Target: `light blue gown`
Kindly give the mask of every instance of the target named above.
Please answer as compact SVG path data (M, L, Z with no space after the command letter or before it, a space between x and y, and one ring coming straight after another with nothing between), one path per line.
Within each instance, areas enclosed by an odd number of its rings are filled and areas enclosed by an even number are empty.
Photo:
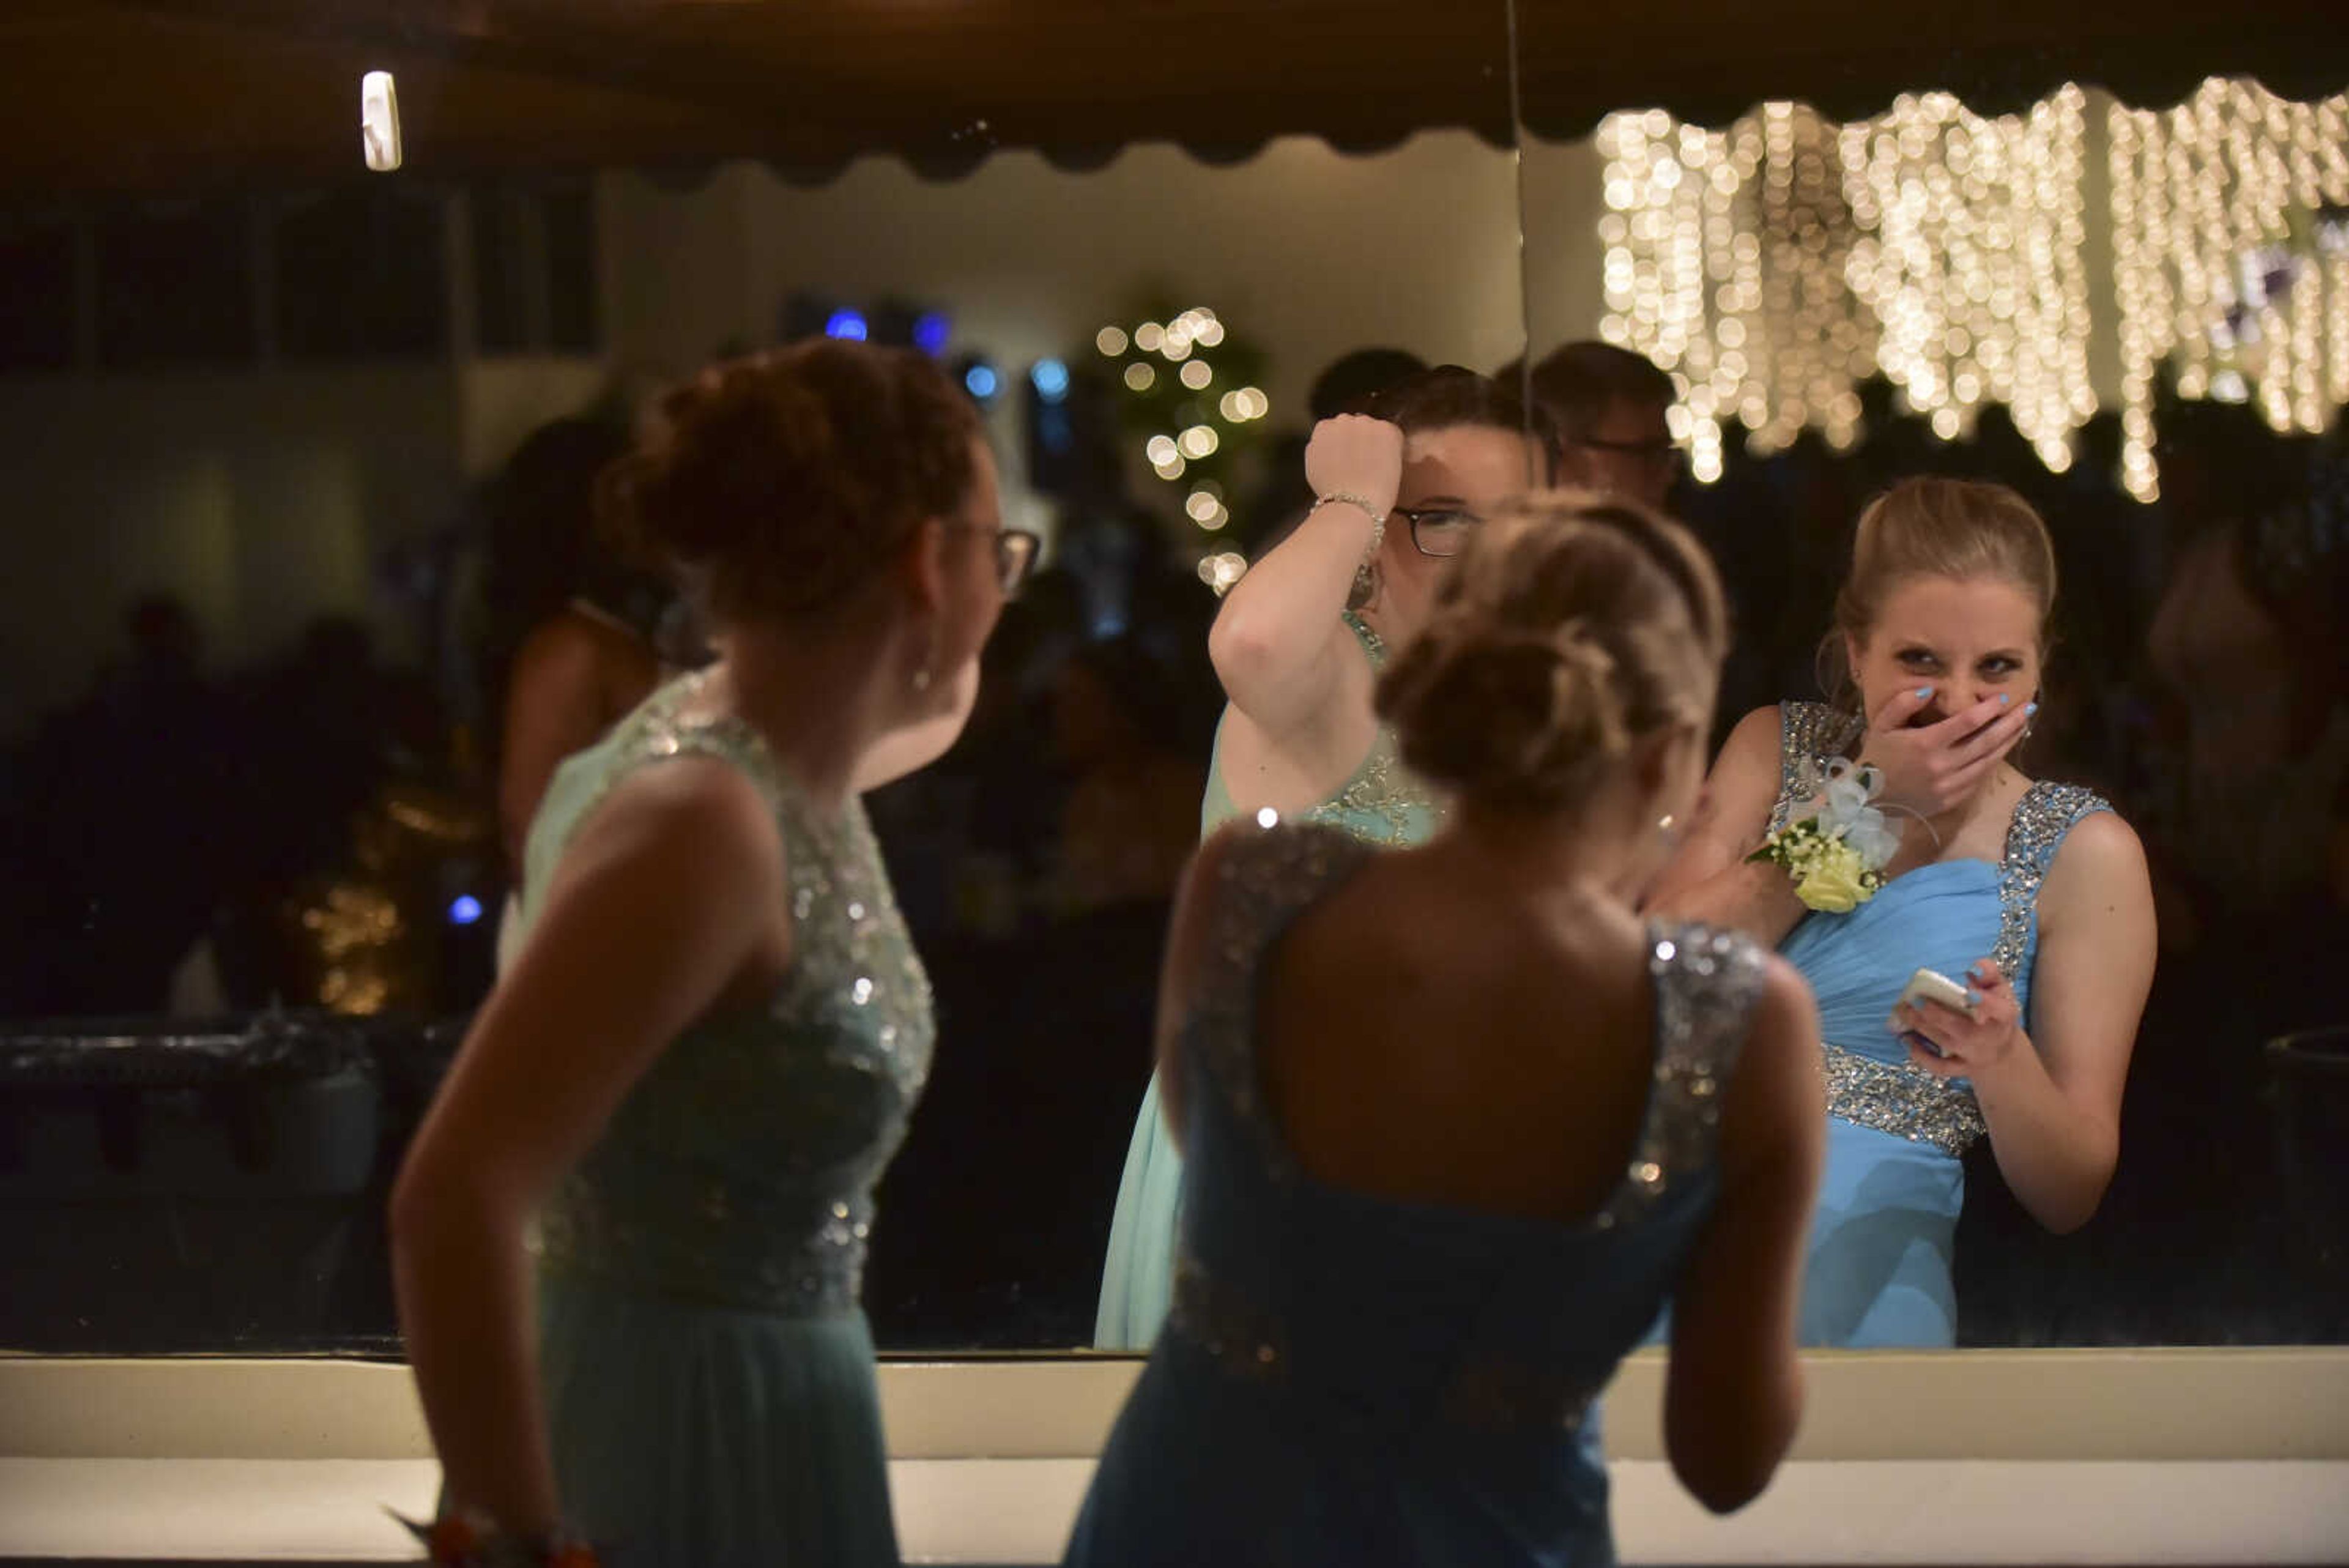
M1764 951L1747 938L1671 925L1651 926L1649 971L1655 996L1653 1088L1622 1179L1590 1219L1568 1224L1379 1199L1321 1183L1297 1168L1260 1096L1253 1022L1260 966L1292 922L1373 857L1372 848L1332 827L1281 826L1237 843L1215 888L1207 971L1180 1038L1190 1149L1172 1313L1105 1449L1066 1557L1081 1568L1315 1564L1581 1568L1613 1563L1606 1469L1591 1431L1593 1402L1671 1288L1715 1200L1715 1118L1764 981Z
M668 1046L631 1091L596 1145L545 1206L537 1224L543 1397L564 1512L622 1568L770 1568L897 1563L870 1333L858 1300L874 1185L899 1142L926 1073L934 1035L928 982L910 943L860 804L831 822L819 817L749 725L678 717L698 677L673 683L556 774L529 840L521 917L531 919L574 827L625 775L677 756L710 756L743 771L771 804L785 844L796 949L792 971L768 1003L693 1026Z
M1165 1132L1157 1081L1154 1075L1140 1107L1119 1187L1097 1312L1095 1346L1101 1350L1138 1352L1149 1349L1169 1308L1183 1160ZM1424 843L1433 833L1441 815L1434 794L1403 766L1392 729L1381 724L1370 751L1343 787L1328 800L1288 820L1327 825L1372 846L1401 847ZM1223 779L1220 725L1202 808L1202 839L1240 815ZM1350 611L1345 616L1375 674L1387 656L1382 639Z
M2110 806L2080 787L2042 783L2033 784L2013 813L2001 863L1969 858L1931 864L1900 876L1850 914L1809 914L1780 948L1813 987L1821 1017L1829 1114L1827 1153L1806 1271L1800 1332L1805 1345L1848 1347L1937 1347L1955 1343L1957 1306L1951 1282L1952 1241L1963 1198L1962 1156L1988 1129L1971 1090L1962 1080L1946 1083L1909 1064L1907 1048L1886 1023L1911 973L1927 966L1961 982L1973 962L1989 956L2010 979L2027 1021L2038 940L2036 893L2065 836L2080 819ZM1775 829L1812 792L1817 771L1859 739L1850 716L1821 704L1789 703L1782 711L1782 793L1771 823Z

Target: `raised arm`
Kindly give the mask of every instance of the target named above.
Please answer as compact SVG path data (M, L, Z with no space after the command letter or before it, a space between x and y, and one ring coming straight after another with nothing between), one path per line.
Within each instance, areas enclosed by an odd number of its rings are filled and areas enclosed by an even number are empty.
M1697 812L1676 855L1657 879L1645 901L1649 911L1742 930L1773 947L1785 938L1806 913L1788 876L1776 865L1746 865L1746 857L1763 842L1781 786L1781 711L1774 706L1754 711L1736 725L1714 763Z
M1402 478L1403 437L1397 426L1364 416L1346 415L1320 422L1312 433L1306 454L1307 478L1317 497L1354 496L1318 505L1289 535L1248 570L1225 599L1210 634L1209 653L1231 704L1269 736L1287 735L1317 722L1328 711L1353 641L1341 620L1357 571L1372 546L1376 519L1392 511Z
M533 1277L523 1244L524 1226L557 1180L582 1158L635 1082L678 1033L751 975L788 963L788 938L775 935L781 898L781 850L762 801L740 774L711 760L682 758L628 778L585 825L552 880L533 937L482 1010L409 1153L391 1198L392 1251L401 1326L452 1504L486 1511L505 1531L538 1533L556 1524L559 1504L537 1378Z
M2149 874L2138 837L2118 816L2106 811L2082 820L2066 835L2038 896L2040 942L2032 977L2030 1018L2021 1017L2011 981L1985 959L1968 978L1982 999L1974 1020L1932 1003L1905 1020L1943 1049L1942 1056L1911 1047L1911 1061L1941 1077L1970 1077L1982 1110L2000 1171L2024 1208L2052 1231L2069 1231L2086 1222L2100 1203L2117 1160L2120 1115L2127 1072L2153 975L2158 940Z
M1679 1282L1674 1302L1665 1406L1665 1442L1674 1471L1693 1496L1716 1513L1731 1512L1761 1493L1794 1440L1805 1400L1796 1335L1804 1260L1825 1147L1826 1116L1816 1004L1796 971L1774 956L1757 1016L1723 1106L1719 1147L1721 1195Z

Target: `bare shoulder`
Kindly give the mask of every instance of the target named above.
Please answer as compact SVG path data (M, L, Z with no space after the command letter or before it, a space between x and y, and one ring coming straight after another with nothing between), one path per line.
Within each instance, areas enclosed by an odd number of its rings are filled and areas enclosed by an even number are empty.
M2065 835L2053 860L2041 896L2042 904L2085 911L2136 895L2150 898L2150 880L2146 853L2137 833L2115 811L2103 808L2082 817Z
M562 613L550 618L530 631L515 652L514 668L517 678L564 673L583 673L592 670L602 658L611 633L588 618L574 613Z
M1780 705L1773 704L1749 711L1736 724L1723 745L1716 767L1735 763L1751 768L1765 765L1775 777L1783 747L1784 711Z
M1724 1151L1733 1159L1766 1159L1783 1154L1790 1138L1801 1145L1806 1127L1823 1131L1825 1108L1818 1014L1810 987L1795 966L1773 952L1764 959L1762 992L1754 1008L1735 1078L1724 1130L1728 1142Z
M750 888L781 877L783 846L770 805L752 780L739 768L713 757L684 756L636 768L619 780L580 827L570 858L606 867L639 864L678 878Z
M1756 1035L1770 1034L1772 1043L1765 1048L1798 1054L1806 1060L1815 1055L1818 1031L1816 1000L1808 983L1795 965L1774 951L1764 957L1763 991L1755 1013Z
M1708 779L1707 814L1728 818L1737 829L1758 831L1759 819L1766 817L1781 789L1783 709L1774 705L1753 710L1738 722L1718 753Z

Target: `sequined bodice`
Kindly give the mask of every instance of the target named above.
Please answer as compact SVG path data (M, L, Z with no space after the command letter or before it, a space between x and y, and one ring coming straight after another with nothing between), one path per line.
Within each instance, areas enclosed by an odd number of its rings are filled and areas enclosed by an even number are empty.
M772 805L786 857L793 935L792 969L765 1005L695 1023L668 1046L631 1091L595 1147L559 1189L540 1216L538 1245L543 1269L657 1297L808 1315L855 1306L876 1181L900 1142L927 1071L934 1036L929 985L906 932L862 806L853 799L838 821L821 820L749 726L736 720L688 721L679 713L699 680L690 676L660 691L600 744L563 764L531 836L523 909L528 919L574 827L620 779L638 768L682 755L713 756L742 770Z
M1329 826L1367 843L1385 847L1405 847L1428 841L1443 816L1443 806L1434 790L1404 765L1392 727L1379 723L1371 747L1347 782L1330 798L1301 812L1288 814L1287 820ZM1220 730L1202 808L1202 838L1243 813L1233 801L1222 773ZM1359 641L1374 674L1383 666L1387 653L1383 639L1359 617L1349 611L1344 619Z
M1959 980L1977 960L1990 957L2011 981L2027 1016L2037 943L2036 894L2064 837L2082 817L2110 807L2086 789L2042 782L2032 785L2013 812L2001 862L1962 858L1927 865L1897 877L1872 899L1847 915L1814 914L1798 925L1781 949L1810 982L1820 1009L1831 1113L1960 1156L1987 1130L1972 1092L1962 1081L1947 1083L1909 1064L1906 1046L1885 1024L1910 974L1925 966ZM1851 717L1819 704L1790 703L1782 711L1782 792L1772 818L1775 827L1813 793L1826 760L1842 753L1859 738Z
M1215 886L1209 953L1182 1037L1191 1143L1173 1309L1165 1340L1288 1400L1309 1401L1333 1429L1383 1434L1377 1441L1442 1445L1464 1430L1553 1436L1573 1426L1658 1312L1713 1201L1716 1114L1763 982L1763 953L1749 939L1688 927L1652 927L1649 967L1657 1003L1650 1105L1624 1175L1609 1200L1577 1225L1377 1199L1328 1186L1299 1170L1261 1099L1253 1029L1261 961L1292 922L1376 853L1356 838L1328 827L1289 825L1244 836L1225 858Z

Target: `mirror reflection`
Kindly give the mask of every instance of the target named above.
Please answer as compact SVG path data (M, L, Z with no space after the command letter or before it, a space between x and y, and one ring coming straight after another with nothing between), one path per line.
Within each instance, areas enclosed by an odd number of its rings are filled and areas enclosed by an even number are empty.
M2176 105L2054 83L2038 100L1994 114L1925 88L1845 120L1788 100L1702 122L1646 108L1609 114L1587 138L1525 134L1530 386L1558 419L1562 453L1606 484L1656 487L1707 542L1735 609L1708 803L1651 907L1723 919L1775 940L1815 988L1826 1043L1830 1152L1805 1282L1806 1342L1850 1346L2302 1342L2340 1336L2340 1005L2323 976L2349 919L2341 641L2342 405L2349 400L2349 125L2341 96L2284 99L2248 80L2211 79ZM1896 1009L1932 981L1950 979L1958 1012ZM1611 403L1590 391L1609 373L1650 390Z
M1335 109L1199 150L1115 132L1037 150L999 145L1015 113L962 111L902 154L664 165L681 138L708 151L760 151L759 139L644 126L642 149L597 144L608 168L435 158L433 134L473 133L459 76L399 74L405 164L366 175L356 150L118 191L122 164L83 159L88 190L42 190L10 203L5 399L23 524L5 546L15 678L0 692L9 878L3 1203L28 1288L11 1294L0 1338L14 1348L87 1352L398 1350L384 1216L393 1175L483 997L538 912L524 909L533 831L567 808L565 761L610 736L651 692L708 663L724 629L690 593L594 524L599 483L665 390L714 360L787 344L905 346L945 374L981 433L998 481L999 582L1024 573L982 655L968 722L935 763L864 800L910 940L935 994L938 1040L920 1108L866 1218L869 1315L884 1349L1067 1348L1095 1339L1122 1174L1151 1079L1149 1034L1170 896L1197 842L1224 702L1207 630L1225 595L1305 513L1315 418L1364 402L1408 373L1446 364L1495 369L1523 353L1512 159L1497 12L1423 60L1421 108L1369 127ZM1438 562L1446 522L1486 491L1522 489L1526 445L1514 404L1480 413L1484 472L1428 490L1415 527L1396 529Z
M0 423L20 515L5 540L0 910L0 1210L21 1262L0 1342L30 1351L398 1350L383 1215L392 1177L473 1014L531 924L516 896L564 765L719 646L701 597L595 526L599 483L664 392L720 358L827 339L905 347L938 366L978 423L997 483L993 580L1017 584L985 644L968 722L937 761L864 797L895 900L933 985L939 1037L920 1109L876 1194L864 1294L883 1350L1142 1349L1174 1300L1175 1183L1150 1034L1174 888L1206 826L1269 810L1393 845L1424 838L1436 804L1369 706L1374 671L1418 634L1460 541L1538 478L1662 506L1697 531L1732 599L1706 808L1646 893L1651 908L1748 926L1801 961L1823 1005L1839 1156L1812 1260L1815 1344L2022 1345L2329 1342L2342 1334L2342 1010L2326 984L2349 901L2340 410L2349 394L2349 110L2340 95L2230 77L2116 93L2050 76L2022 99L1941 93L1930 70L1830 109L1764 93L1557 111L1558 17L1529 7L1527 121L1508 149L1499 11L1421 60L1422 91L1299 99L1281 119L1174 144L1164 81L1084 128L968 88L833 143L772 134L748 62L687 113L674 36L634 64L613 16L571 53L568 151L516 151L482 96L547 36L526 5L409 84L402 169L367 175L344 122L370 47L415 45L407 28L285 33L335 63L335 150L284 158L262 113L214 104L179 177L162 121L89 126L72 155L12 178L0 224ZM1875 764L1857 805L1901 844L1837 894L1746 859L1836 799L1836 761ZM2005 1027L1949 1040L1891 1011L1919 970L1942 974ZM258 103L274 67L191 22L182 43Z

